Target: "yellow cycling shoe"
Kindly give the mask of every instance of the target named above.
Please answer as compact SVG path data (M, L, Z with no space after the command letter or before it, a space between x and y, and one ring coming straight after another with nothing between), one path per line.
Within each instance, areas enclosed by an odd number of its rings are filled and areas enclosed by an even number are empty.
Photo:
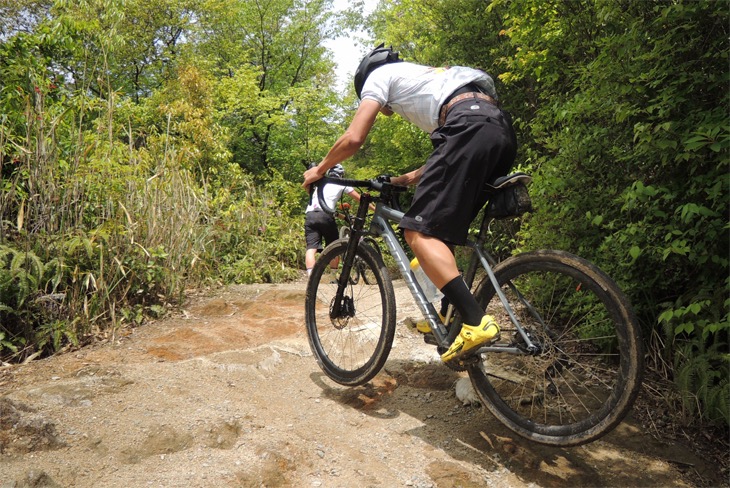
M462 325L461 331L447 351L441 355L442 361L447 362L464 355L469 351L482 345L490 341L499 335L500 329L494 318L490 315L485 315L478 326Z

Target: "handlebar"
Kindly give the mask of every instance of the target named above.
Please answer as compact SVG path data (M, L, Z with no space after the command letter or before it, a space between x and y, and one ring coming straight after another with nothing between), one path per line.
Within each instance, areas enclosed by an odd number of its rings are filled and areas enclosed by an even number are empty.
M335 214L335 209L330 208L324 200L322 189L326 184L333 184L343 186L348 186L369 189L381 193L381 197L385 193L387 197L392 196L392 193L407 192L407 187L390 184L388 176L379 176L373 179L367 180L362 180L338 178L334 178L325 176L311 184L310 193L314 188L318 189L317 194L320 207L327 213L331 215Z

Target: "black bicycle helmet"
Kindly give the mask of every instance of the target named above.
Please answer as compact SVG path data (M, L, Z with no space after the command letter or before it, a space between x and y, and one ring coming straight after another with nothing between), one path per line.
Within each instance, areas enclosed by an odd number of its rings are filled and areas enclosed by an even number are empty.
M339 178L343 178L345 173L344 169L342 165L338 163L327 171L327 176L330 177Z
M355 73L354 80L354 84L357 96L361 99L361 94L364 83L371 72L375 69L385 64L399 62L403 62L399 58L399 53L392 50L392 46L388 48L384 48L384 43L382 43L363 58Z

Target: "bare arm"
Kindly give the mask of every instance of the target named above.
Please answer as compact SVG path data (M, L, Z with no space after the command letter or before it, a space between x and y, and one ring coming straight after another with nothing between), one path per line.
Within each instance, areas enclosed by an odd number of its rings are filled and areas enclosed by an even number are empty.
M419 182L424 170L425 164L417 169L399 176L391 178L391 183L396 185L403 186L409 186L417 184Z
M311 168L304 173L304 181L302 186L306 188L312 183L323 177L330 168L354 155L360 148L364 142L381 108L380 104L374 100L366 99L361 102L353 119L345 133L339 137L323 160L315 167Z
M348 192L348 195L354 199L358 202L359 202L361 197L360 193L353 189L352 191Z

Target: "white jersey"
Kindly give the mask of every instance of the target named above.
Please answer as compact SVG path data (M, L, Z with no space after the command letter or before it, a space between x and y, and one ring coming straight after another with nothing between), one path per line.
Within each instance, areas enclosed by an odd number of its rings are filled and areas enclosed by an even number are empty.
M338 201L343 193L349 193L353 191L352 187L333 184L325 184L323 191L323 197L325 202L330 209L336 209L336 205ZM315 188L312 194L311 202L306 208L305 213L317 210L322 210L319 202L318 193L318 188Z
M435 68L407 62L400 62L386 64L377 68L370 73L365 82L361 94L361 100L370 99L375 100L383 106L388 105L394 112L429 133L438 128L439 109L448 96L458 89L470 83L476 84L486 94L496 99L497 95L492 78L482 71L466 67Z

